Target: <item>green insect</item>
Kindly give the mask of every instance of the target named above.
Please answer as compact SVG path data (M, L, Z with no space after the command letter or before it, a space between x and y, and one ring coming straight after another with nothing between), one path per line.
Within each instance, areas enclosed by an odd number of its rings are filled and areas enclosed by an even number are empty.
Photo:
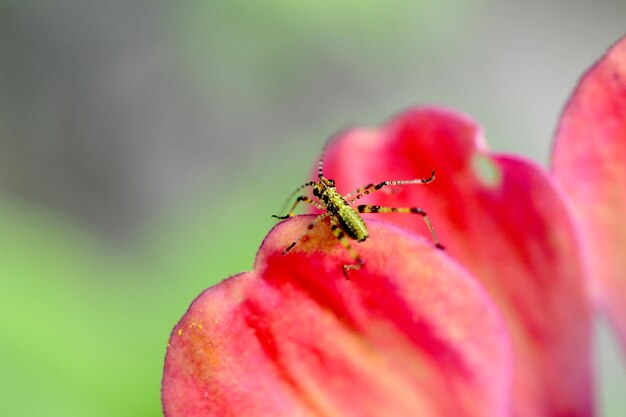
M334 235L354 259L354 264L343 264L343 271L346 278L348 278L347 271L360 269L365 264L363 260L352 246L349 240L364 241L370 236L366 225L359 213L411 213L420 215L424 220L431 234L437 248L444 249L440 243L430 220L423 209L416 207L397 208L374 205L359 205L354 207L352 203L371 193L388 186L396 186L431 183L435 178L435 170L429 178L421 179L385 181L377 184L368 184L352 191L345 195L341 195L337 190L333 179L326 178L323 174L323 162L327 143L318 162L318 181L311 181L297 188L290 196L288 201L304 188L313 187L312 193L315 199L305 195L298 196L287 215L282 216L274 215L272 217L283 220L296 216L294 211L301 202L307 203L325 212L316 217L308 226L306 231L290 244L281 254L285 255L321 221L328 217L330 221L331 230Z

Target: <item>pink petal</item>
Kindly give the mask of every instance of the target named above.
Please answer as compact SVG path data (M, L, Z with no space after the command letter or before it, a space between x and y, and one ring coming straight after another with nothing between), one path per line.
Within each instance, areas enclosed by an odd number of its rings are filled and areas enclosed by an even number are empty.
M312 230L310 239L300 243L284 257L280 252L306 228L313 216L300 216L280 224L268 235L259 252L254 270L231 278L206 291L196 299L172 333L166 359L162 393L166 416L359 416L509 416L510 347L502 318L482 287L470 276L427 242L376 221L370 222L371 238L355 247L366 262L359 271L349 271L349 281L344 278L341 266L352 261L330 232L328 223L322 223Z
M605 305L612 320L616 325L624 347L626 348L626 121L626 37L618 43L583 77L566 108L559 127L553 158L554 171L574 203L576 215L581 225L590 254L596 294Z
M578 241L570 214L551 177L539 167L520 158L490 154L483 142L479 127L471 120L455 112L434 108L419 108L405 112L377 130L350 130L329 147L324 174L336 181L339 191L345 193L361 185L389 180L428 178L434 169L437 173L436 181L426 185L412 185L375 192L358 201L393 207L419 206L427 211L446 251L458 260L483 283L504 314L513 337L515 354L514 407L516 416L592 416L593 397L590 348L591 336L591 315L586 288L586 277ZM430 239L430 234L419 216L404 214L370 214L421 234Z

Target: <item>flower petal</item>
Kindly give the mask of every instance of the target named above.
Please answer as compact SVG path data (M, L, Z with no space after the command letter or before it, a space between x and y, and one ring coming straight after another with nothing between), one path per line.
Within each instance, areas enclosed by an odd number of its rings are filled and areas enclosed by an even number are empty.
M268 235L259 252L254 270L231 278L206 291L196 299L172 333L167 355L163 383L163 402L166 416L390 416L510 416L510 345L502 317L480 284L442 253L423 240L385 224L370 222L370 239L355 246L365 262L361 269L349 271L349 280L343 275L342 265L351 262L351 258L331 234L328 223L321 223L310 232L310 237L282 257L281 251L307 227L313 216L300 216L280 224Z
M590 346L591 338L591 315L586 289L586 277L578 241L570 214L550 176L536 165L519 158L491 154L487 151L478 126L471 120L455 112L436 108L417 108L400 115L378 130L350 130L328 148L324 174L335 180L340 192L346 193L364 183L430 177L432 169L437 171L436 181L426 184L382 189L359 200L377 205L397 207L418 206L426 210L446 250L484 283L504 314L513 337L515 354L514 397L515 416L592 416L593 402ZM428 229L418 216L403 214L376 214L380 218L429 237Z
M623 219L626 212L626 37L611 49L582 79L565 109L558 132L553 158L554 172L573 201L576 214L581 225L590 253L596 295L604 304L621 337L622 345L626 348L626 224Z

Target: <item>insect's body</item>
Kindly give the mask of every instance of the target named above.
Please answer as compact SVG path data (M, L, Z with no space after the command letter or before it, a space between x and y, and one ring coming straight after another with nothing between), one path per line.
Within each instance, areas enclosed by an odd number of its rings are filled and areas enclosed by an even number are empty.
M391 181L386 181L376 184L369 184L359 188L345 195L341 195L336 189L334 180L326 178L323 174L323 152L318 164L318 181L312 181L301 186L293 193L292 197L299 191L307 187L313 187L313 195L317 200L301 194L296 200L286 216L272 216L279 219L285 219L295 216L294 210L300 202L306 202L321 210L326 210L312 221L305 232L295 240L283 251L283 255L287 253L316 225L322 220L328 217L330 221L331 231L353 258L356 263L343 265L343 270L347 279L347 270L360 269L364 262L350 243L349 239L364 242L369 236L365 222L359 213L413 213L422 216L428 227L438 248L444 248L440 244L428 217L422 208L412 207L398 208L373 205L360 205L355 207L350 204L370 193L377 191L386 186L393 186L415 184L426 184L432 182L434 178L434 171L429 178L422 179Z
M330 216L336 218L338 225L349 238L362 242L366 240L369 236L368 230L362 218L359 214L345 199L336 189L333 181L322 177L313 190L313 194L320 199Z

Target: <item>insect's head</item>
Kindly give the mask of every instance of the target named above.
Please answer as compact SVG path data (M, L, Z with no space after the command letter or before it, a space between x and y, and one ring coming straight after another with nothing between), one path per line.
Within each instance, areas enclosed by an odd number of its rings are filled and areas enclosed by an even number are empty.
M321 176L319 181L316 184L313 189L313 195L317 197L320 197L325 191L326 190L330 188L335 188L335 183L333 179L329 179L325 177Z

